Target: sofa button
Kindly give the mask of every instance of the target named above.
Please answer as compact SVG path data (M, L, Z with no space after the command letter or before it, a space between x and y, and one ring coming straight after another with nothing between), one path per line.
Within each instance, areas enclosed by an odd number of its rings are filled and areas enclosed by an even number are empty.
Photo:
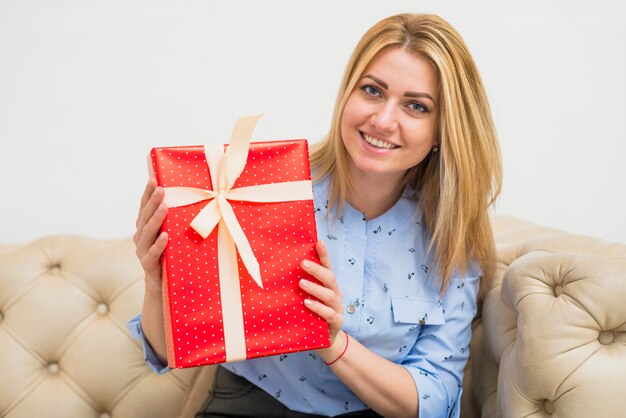
M601 331L599 334L598 339L601 344L607 345L613 343L615 339L615 335L613 331Z
M561 285L556 285L554 289L555 296L558 297L563 293L563 286Z
M356 310L356 308L354 304L351 304L347 306L346 311L350 314L354 314Z
M107 412L102 412L99 416L99 418L111 418L111 414Z
M549 414L553 414L554 410L554 406L552 402L549 400L545 400L544 404L544 408L547 413Z
M60 369L59 364L55 362L50 362L52 363L49 363L47 368L49 373L52 374L56 374L58 373Z
M104 303L100 303L96 308L97 313L101 315L105 315L107 314L109 310L108 306Z
M2 311L0 311L0 321L1 323L4 318L4 315Z

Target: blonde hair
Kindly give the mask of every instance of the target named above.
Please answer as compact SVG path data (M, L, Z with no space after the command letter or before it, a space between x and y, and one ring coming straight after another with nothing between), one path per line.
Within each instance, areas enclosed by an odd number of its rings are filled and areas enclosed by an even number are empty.
M367 31L357 45L348 63L340 88L329 133L323 140L312 147L311 160L315 182L330 175L330 189L329 206L341 211L347 192L351 186L348 174L348 154L341 137L340 124L346 102L369 63L383 48L398 47L431 61L439 79L438 98L439 114L435 142L439 148L439 152L432 152L421 162L406 173L405 182L418 191L420 204L431 239L429 251L434 251L433 258L440 276L442 294L456 270L464 274L471 261L478 261L483 277L481 288L485 288L495 272L495 248L488 210L500 194L502 173L497 136L485 91L476 66L468 49L458 32L446 21L437 16L421 14L399 14L382 20Z

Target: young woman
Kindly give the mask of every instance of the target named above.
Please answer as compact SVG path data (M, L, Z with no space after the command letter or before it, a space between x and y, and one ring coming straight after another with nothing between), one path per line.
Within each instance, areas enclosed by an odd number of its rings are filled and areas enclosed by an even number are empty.
M307 300L305 305L328 322L332 344L326 349L222 365L217 373L215 393L197 416L273 416L306 417L315 416L458 417L463 371L468 358L472 319L476 314L480 282L491 279L495 254L488 209L500 192L501 170L497 140L486 95L473 59L459 34L443 19L430 15L402 14L383 19L366 32L352 54L341 85L329 134L313 148L311 159L319 240L317 246L321 265L303 259L302 266L322 283L302 281L299 286L319 301ZM161 272L159 260L167 241L167 233L158 231L166 213L162 190L152 178L143 195L135 238L137 254L147 275L143 313L129 322L132 330L144 340L149 365L159 373L168 370L161 365L166 356L160 283Z

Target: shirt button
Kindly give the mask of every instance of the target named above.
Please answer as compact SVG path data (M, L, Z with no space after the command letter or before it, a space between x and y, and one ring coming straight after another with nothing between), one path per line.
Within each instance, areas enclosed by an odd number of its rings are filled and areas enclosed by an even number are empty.
M346 310L349 314L353 314L356 310L356 308L354 304L351 304L347 306Z

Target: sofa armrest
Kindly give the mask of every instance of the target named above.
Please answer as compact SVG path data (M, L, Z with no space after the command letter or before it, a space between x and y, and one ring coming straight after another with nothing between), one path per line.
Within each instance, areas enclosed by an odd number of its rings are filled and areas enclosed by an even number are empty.
M537 416L554 413L570 417L583 417L596 416L600 410L603 417L623 417L623 395L626 391L626 326L626 256L604 255L614 251L601 251L597 254L546 251L542 245L534 245L541 250L529 251L513 261L505 272L502 281L491 288L485 299L483 315L485 350L498 366L497 391L497 403L498 415L504 417Z

